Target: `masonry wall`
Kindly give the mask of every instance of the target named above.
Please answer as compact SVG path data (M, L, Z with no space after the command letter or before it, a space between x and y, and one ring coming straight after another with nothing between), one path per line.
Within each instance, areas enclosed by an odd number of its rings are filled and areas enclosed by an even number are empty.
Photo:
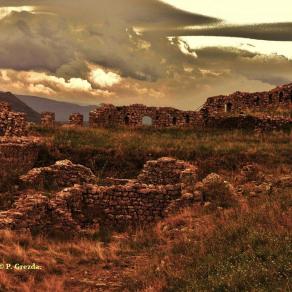
M149 224L166 216L168 207L174 202L180 198L194 186L197 178L197 168L192 164L171 158L163 158L147 163L138 179L129 180L124 184L114 184L110 186L104 186L88 183L95 180L90 170L79 165L75 165L68 161L61 161L50 167L33 169L20 179L27 183L29 188L16 203L13 209L0 213L0 228L24 229L37 230L43 232L60 229L65 231L70 229L77 230L98 223L109 227L116 228ZM62 180L72 173L76 178L71 183L71 187L66 188L49 198L45 195L47 190L39 191L34 197L35 191L29 191L36 187L50 183L64 187ZM161 173L158 179L153 180L156 173ZM166 169L172 167L170 176L170 172ZM73 184L77 182L82 183L79 185ZM45 175L50 172L49 178Z
M177 109L166 107L148 107L144 105L137 104L128 106L122 106L118 107L108 104L103 104L94 111L91 111L89 117L89 123L91 127L98 126L104 127L119 126L137 127L145 125L151 125L158 128L163 127L190 127L198 125L201 121L200 113L192 111L181 111Z
M55 113L51 112L42 112L41 115L41 125L45 127L50 128L55 126Z
M70 115L69 119L69 123L72 125L82 127L84 123L84 116L82 114L78 113L74 113Z
M263 92L249 93L236 92L230 95L226 96L222 95L208 98L205 104L201 110L201 112L207 115L215 115L225 113L233 113L260 112L274 114L278 113L279 114L283 114L288 113L288 117L292 112L292 84L288 84L276 88L270 91Z
M38 141L26 138L1 138L0 141L0 191L10 181L25 173L33 167L37 159L39 150L39 145Z
M23 136L27 135L27 126L26 115L22 113L20 113L12 112L10 107L8 103L6 103L0 102L0 136Z

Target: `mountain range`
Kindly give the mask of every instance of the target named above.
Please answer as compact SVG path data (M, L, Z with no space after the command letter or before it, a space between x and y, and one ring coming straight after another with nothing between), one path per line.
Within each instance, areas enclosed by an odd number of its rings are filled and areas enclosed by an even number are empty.
M9 103L13 111L17 112L21 112L26 113L27 117L28 120L34 122L39 122L40 120L40 113L35 110L28 105L24 102L11 93L9 92L0 92L0 101Z
M46 111L55 112L57 121L64 122L68 121L69 115L73 113L78 112L84 115L84 120L88 122L89 112L97 107L96 105L83 106L72 103L56 101L47 98L32 96L21 95L17 95L17 98L28 106L35 111L39 113Z

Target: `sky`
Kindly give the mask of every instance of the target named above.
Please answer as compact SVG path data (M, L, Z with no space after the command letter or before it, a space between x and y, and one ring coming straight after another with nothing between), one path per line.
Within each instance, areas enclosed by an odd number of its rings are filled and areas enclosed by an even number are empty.
M14 93L39 96L81 104L92 104L109 103L120 105L139 103L155 106L170 106L182 109L197 109L208 97L223 94L229 94L235 91L261 91L268 90L278 85L292 82L292 0L265 1L261 0L198 0L85 0L81 2L77 0L0 0L0 91L10 91Z

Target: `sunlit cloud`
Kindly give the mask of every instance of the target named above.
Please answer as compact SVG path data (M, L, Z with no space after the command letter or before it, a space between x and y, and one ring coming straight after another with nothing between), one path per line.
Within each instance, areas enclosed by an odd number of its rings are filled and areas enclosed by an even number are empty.
M12 7L0 7L0 20L5 17L7 16L13 12L28 12L32 13L34 11L34 7L32 6L22 6L16 7L10 6Z
M214 1L172 0L162 2L157 0L83 0L81 4L79 0L0 0L0 63L0 90L9 91L19 94L31 94L79 103L89 104L102 102L118 104L143 103L148 105L171 106L184 109L194 109L202 104L208 96L229 93L236 90L249 91L268 90L279 84L292 82L292 30L291 0L280 0L275 3L262 0L231 1L231 0Z
M90 80L95 84L101 87L111 87L116 84L120 83L122 79L121 76L113 72L109 71L106 72L106 71L100 68L93 68L90 73Z

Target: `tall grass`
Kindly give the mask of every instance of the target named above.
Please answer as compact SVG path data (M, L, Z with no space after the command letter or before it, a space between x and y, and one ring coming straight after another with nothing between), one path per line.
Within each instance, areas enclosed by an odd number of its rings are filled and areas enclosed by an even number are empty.
M128 178L136 176L146 161L150 159L155 159L162 156L173 156L177 158L194 162L200 164L202 171L202 176L219 169L234 170L247 162L255 162L264 164L270 167L276 164L292 164L292 140L289 133L279 132L260 134L238 130L230 131L215 130L211 131L198 131L191 129L155 129L151 128L131 129L118 128L120 129L58 128L49 131L38 127L38 132L47 137L49 146L43 150L40 160L44 164L48 164L57 159L67 158L90 167L100 176L115 176Z
M148 254L149 258L138 266L136 271L129 274L124 286L127 291L291 291L292 259L292 240L291 233L292 229L291 206L291 189L275 195L271 198L264 198L260 204L252 208L242 208L225 211L219 211L212 214L204 214L204 212L193 209L186 210L182 213L170 218L158 225L151 235L138 233L131 238L131 245L135 254L138 250Z

